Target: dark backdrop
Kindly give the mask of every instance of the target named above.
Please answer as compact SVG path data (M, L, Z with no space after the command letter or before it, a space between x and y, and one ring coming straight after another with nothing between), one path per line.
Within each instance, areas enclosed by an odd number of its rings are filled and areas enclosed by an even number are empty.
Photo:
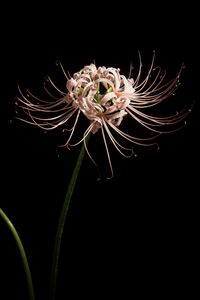
M121 68L122 73L128 74L130 62L137 62L139 49L145 61L150 62L152 51L156 50L156 63L174 75L183 61L186 67L183 73L176 101L183 101L183 106L195 103L192 113L188 117L186 126L180 132L159 138L160 150L150 149L137 149L138 158L127 160L122 158L113 149L112 153L115 176L111 181L104 178L98 183L95 168L87 156L84 161L66 222L63 240L59 273L58 299L95 299L100 298L141 299L158 298L185 297L191 299L197 287L197 279L195 274L197 270L199 222L198 206L199 192L198 188L199 180L199 95L198 91L199 79L198 19L197 8L192 3L181 5L174 3L148 4L135 2L125 3L94 2L90 3L53 3L29 2L25 4L18 3L2 10L5 18L1 26L1 117L2 124L1 137L1 192L0 206L7 214L15 226L24 244L30 264L36 293L36 299L43 300L47 298L52 249L57 222L67 187L79 149L56 151L59 138L56 132L45 134L37 129L15 120L15 97L17 93L17 83L39 91L44 77L57 71L54 63L59 59L66 69L72 73L95 60L96 64ZM24 274L17 249L10 233L4 223L0 219L0 250L1 300L14 299L27 299L27 294ZM94 143L103 170L107 171L107 162L102 150L98 136L89 142Z

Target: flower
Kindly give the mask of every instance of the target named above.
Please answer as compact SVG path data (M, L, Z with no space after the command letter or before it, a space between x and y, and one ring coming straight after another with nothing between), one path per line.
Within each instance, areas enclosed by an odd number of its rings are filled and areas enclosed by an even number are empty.
M111 172L111 178L113 175L113 169L108 144L108 137L114 146L122 156L129 157L133 154L133 150L122 145L121 137L132 144L145 145L152 145L152 139L161 134L177 130L173 125L175 125L184 119L190 110L186 108L177 113L165 116L154 116L145 112L145 110L156 106L173 95L179 85L179 79L183 68L183 64L174 79L166 81L166 71L161 69L159 66L154 67L155 56L154 52L151 63L146 74L143 75L141 56L139 52L139 67L135 79L131 78L133 71L133 67L131 64L129 78L120 73L120 69L111 67L98 67L93 63L84 67L78 72L71 76L66 73L61 63L59 64L66 79L66 90L62 91L48 76L49 87L45 83L44 88L49 99L41 99L32 94L28 89L25 94L18 86L20 95L17 99L18 106L22 108L25 113L26 117L17 117L26 122L39 127L45 130L52 130L62 126L66 126L69 120L73 119L73 126L68 131L70 132L66 142L63 146L75 146L84 141L86 150L91 159L95 163L88 150L86 145L85 140L89 133L95 134L100 131L102 135ZM127 117L130 117L143 127L147 131L152 134L147 137L139 137L125 132L119 127ZM79 139L76 143L72 143L72 138L77 128L80 115L84 115L88 121L88 125ZM53 88L58 95L53 94L51 90Z

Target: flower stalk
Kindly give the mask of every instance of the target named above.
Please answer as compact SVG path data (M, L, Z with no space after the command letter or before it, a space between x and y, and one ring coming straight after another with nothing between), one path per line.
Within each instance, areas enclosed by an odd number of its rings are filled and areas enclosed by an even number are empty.
M9 228L15 240L21 256L23 265L25 272L28 287L29 299L31 300L35 300L34 290L32 281L32 277L31 274L27 257L21 240L14 226L10 220L1 208L0 209L0 215L3 219Z
M58 223L54 246L53 255L52 269L51 272L50 285L49 298L50 300L54 300L56 296L56 289L58 273L59 258L60 254L62 237L64 229L65 222L70 203L77 180L80 169L84 156L86 148L86 143L88 143L89 138L89 134L85 139L85 143L83 143L76 163L70 182L68 186L68 187L63 205L60 215Z

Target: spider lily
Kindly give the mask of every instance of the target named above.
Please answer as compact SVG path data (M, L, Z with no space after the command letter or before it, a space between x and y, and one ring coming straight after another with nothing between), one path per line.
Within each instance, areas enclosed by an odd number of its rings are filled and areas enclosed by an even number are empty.
M73 120L72 128L68 129L69 133L66 143L63 145L68 147L77 145L84 142L86 150L91 159L95 163L88 150L85 140L90 133L95 134L100 131L103 139L112 177L113 175L113 170L108 143L108 138L120 154L126 157L130 157L133 153L132 148L125 147L121 142L122 138L131 144L146 145L152 145L152 139L163 133L171 132L178 129L175 125L184 119L190 110L184 109L177 113L165 116L155 116L147 114L145 110L156 106L173 95L179 85L179 79L183 66L180 69L177 75L172 80L166 81L166 72L159 67L154 67L155 53L154 53L149 67L145 75L142 71L142 63L140 53L139 56L139 67L135 79L131 78L133 71L133 67L131 66L128 78L121 74L119 69L111 67L98 67L93 63L86 66L78 72L71 76L66 73L61 63L59 63L66 80L66 88L63 92L48 76L48 82L51 86L43 85L47 95L47 100L41 99L34 95L28 90L24 93L18 86L20 95L17 99L18 106L22 108L25 113L25 117L17 117L30 124L35 125L45 130L52 130L62 126L66 126L69 120ZM119 128L121 124L127 117L132 118L146 130L151 133L149 137L139 137L130 134ZM88 125L82 135L76 143L72 143L72 138L78 126L81 114L85 116L88 121ZM52 87L56 93L52 93Z

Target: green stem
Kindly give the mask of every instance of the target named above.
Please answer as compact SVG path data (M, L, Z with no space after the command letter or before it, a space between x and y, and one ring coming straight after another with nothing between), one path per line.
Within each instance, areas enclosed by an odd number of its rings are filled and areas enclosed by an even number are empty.
M66 218L70 202L74 189L78 176L85 152L85 146L83 142L83 144L79 154L70 182L68 186L68 187L64 202L60 215L58 223L53 252L53 258L51 274L50 285L50 291L49 298L50 300L54 300L56 295L56 286L58 270L58 264L61 245L61 242ZM86 143L88 142L89 136L87 136L86 139Z
M28 286L29 298L30 300L34 300L35 299L33 286L31 274L27 258L23 245L19 236L14 226L11 222L10 220L0 207L0 214L5 222L8 226L12 233L16 242L21 255L22 260L26 276L26 278Z

